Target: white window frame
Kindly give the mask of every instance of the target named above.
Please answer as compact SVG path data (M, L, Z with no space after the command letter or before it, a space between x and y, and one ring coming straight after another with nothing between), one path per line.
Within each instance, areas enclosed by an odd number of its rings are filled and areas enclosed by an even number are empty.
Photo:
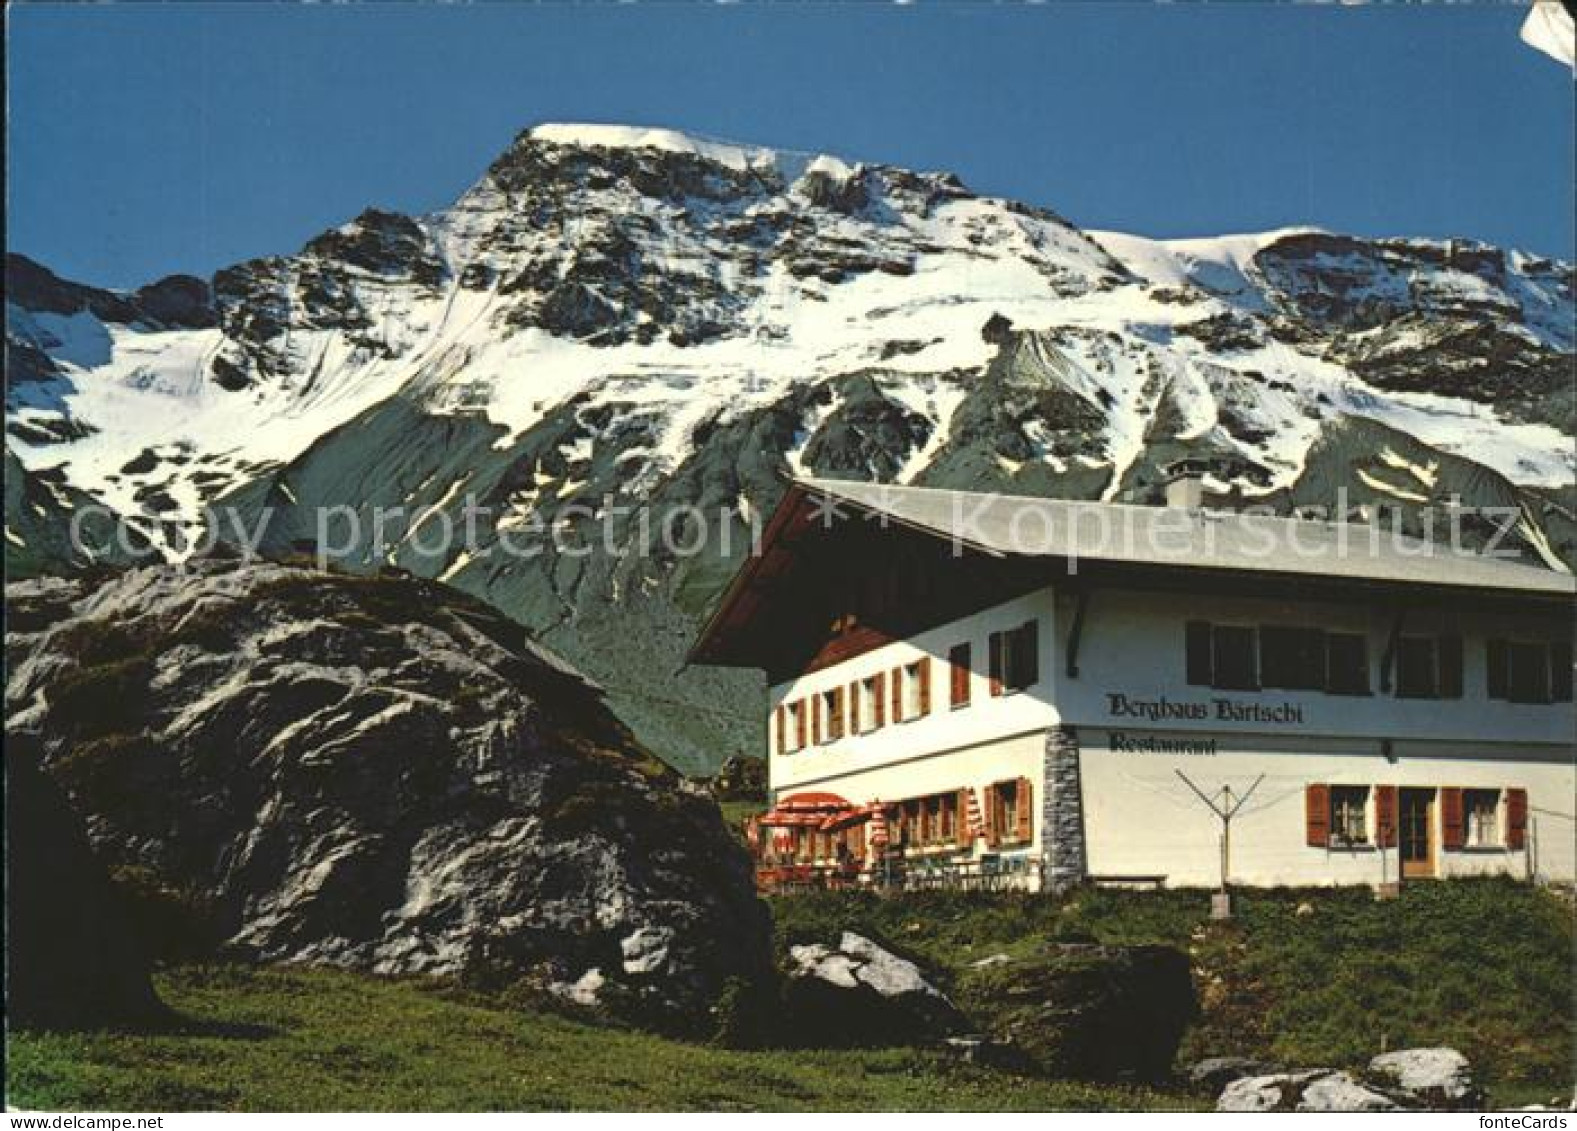
M786 704L783 719L784 733L782 737L785 754L796 754L808 748L810 744L808 709L808 699L802 699ZM799 742L799 736L803 730L806 736L806 742Z
M902 665L900 669L902 682L901 693L899 699L903 714L901 721L909 721L921 717L921 662L917 660Z
M859 718L860 722L860 734L869 734L878 729L876 721L877 709L882 691L877 673L861 678L858 683L860 702Z
M1373 843L1371 835L1371 814L1374 792L1368 785L1351 785L1333 784L1330 788L1330 816L1329 843L1334 847L1370 847ZM1348 824L1338 818L1344 810L1338 808L1338 795L1362 790L1363 799L1358 816L1360 836L1355 838L1347 835Z
M1468 848L1499 848L1504 846L1505 839L1502 815L1504 800L1504 791L1498 789L1469 787L1463 789L1463 800L1464 846ZM1475 811L1470 804L1477 796L1494 794L1494 803L1487 812L1488 837L1481 836L1480 822L1475 819Z

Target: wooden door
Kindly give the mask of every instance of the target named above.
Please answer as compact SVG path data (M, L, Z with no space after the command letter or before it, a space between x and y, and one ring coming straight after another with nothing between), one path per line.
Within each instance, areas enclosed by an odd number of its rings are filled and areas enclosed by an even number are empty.
M1398 821L1398 835L1401 875L1403 879L1431 877L1435 875L1435 847L1434 824L1436 791L1432 789L1409 789L1400 789Z

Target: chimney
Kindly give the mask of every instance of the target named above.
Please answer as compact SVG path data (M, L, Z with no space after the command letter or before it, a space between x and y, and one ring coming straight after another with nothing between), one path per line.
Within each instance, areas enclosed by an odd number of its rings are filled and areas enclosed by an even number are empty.
M1168 507L1195 509L1203 509L1205 498L1205 485L1203 473L1191 470L1175 474L1166 480L1164 486L1164 504Z

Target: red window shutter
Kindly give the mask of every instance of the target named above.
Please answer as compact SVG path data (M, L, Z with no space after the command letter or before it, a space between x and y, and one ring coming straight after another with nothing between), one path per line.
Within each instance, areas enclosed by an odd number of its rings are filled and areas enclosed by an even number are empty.
M951 649L949 657L951 678L950 697L950 707L960 707L967 705L970 699L970 645L962 644Z
M851 734L858 734L860 729L860 684L856 682L850 684L848 688L849 708L849 730Z
M956 793L954 802L955 808L954 816L955 842L959 848L969 848L974 841L969 831L968 812L968 789L961 789Z
M802 748L807 744L807 712L804 700L794 705L793 713L796 731L797 744Z
M1330 819L1330 793L1328 784L1312 784L1306 787L1306 842L1309 846L1328 847Z
M1397 791L1395 786L1377 786L1375 790L1376 806L1377 846L1383 848L1394 848L1397 843L1396 814Z
M1018 791L1014 834L1017 841L1028 842L1033 837L1033 791L1030 779L1021 777L1018 781Z
M988 672L990 687L990 694L995 697L1003 695L1003 633L995 632L988 637Z
M901 666L893 668L890 675L891 717L894 722L902 721L905 716L903 698L903 668Z
M1453 787L1445 787L1440 790L1442 834L1442 845L1446 850L1463 849L1465 842L1465 827L1462 789Z
M917 675L919 683L918 694L919 716L929 715L931 708L930 659L927 657L920 660L917 667Z
M775 714L777 749L779 756L787 753L787 733L785 721L785 708L780 704L776 709Z
M820 745L822 740L821 697L819 693L813 695L811 702L812 729L812 740L814 744Z
M885 673L879 673L874 677L875 683L875 689L873 709L873 724L876 729L885 725L884 711L885 707Z
M843 713L844 709L842 688L835 688L831 692L829 715L827 722L827 729L829 740L835 740L842 737L844 726Z
M986 791L986 811L984 815L986 826L986 842L988 847L995 848L999 845L1001 838L1003 804L999 785L992 785Z
M1512 850L1523 850L1526 846L1526 840L1528 809L1527 793L1525 789L1513 788L1507 790L1507 825L1506 846Z

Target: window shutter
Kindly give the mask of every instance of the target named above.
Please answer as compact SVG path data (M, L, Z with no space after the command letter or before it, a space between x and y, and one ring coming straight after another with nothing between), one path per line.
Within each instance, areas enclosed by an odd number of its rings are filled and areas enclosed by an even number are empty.
M1463 644L1460 635L1450 634L1441 637L1439 643L1439 685L1440 697L1448 699L1460 699L1463 693Z
M1528 806L1526 789L1513 788L1506 791L1507 803L1507 822L1506 847L1514 851L1526 849Z
M1038 665L1039 657L1037 623L1034 619L1023 624L1015 635L1016 654L1015 661L1016 674L1015 687L1027 687L1037 683L1039 678Z
M849 730L851 734L858 734L860 730L860 682L853 682L848 687L849 709Z
M990 687L990 695L995 696L1001 696L1003 692L1003 633L995 632L988 637L988 672Z
M1505 641L1498 639L1487 640L1486 651L1486 688L1488 697L1495 699L1504 699L1508 698L1507 677L1507 654Z
M905 714L903 696L903 669L901 665L891 670L890 679L891 718L894 723L904 720Z
M1330 795L1329 786L1324 784L1312 784L1306 787L1306 842L1309 846L1328 847L1330 819Z
M818 693L813 695L811 700L812 734L813 744L820 745L822 741L821 695Z
M775 711L776 747L777 752L780 756L786 754L787 739L785 723L785 708L780 704Z
M922 717L929 714L931 709L931 699L930 660L928 656L918 662L917 672L919 683L918 695L919 713Z
M1572 643L1568 641L1555 641L1550 646L1550 676L1551 698L1553 702L1571 702L1573 698L1573 656Z
M989 848L995 848L1000 844L1002 824L1002 798L999 786L993 785L986 790L986 843Z
M955 796L955 842L958 847L967 849L972 846L973 840L969 830L968 813L968 789L960 789Z
M843 736L845 728L844 718L845 708L845 691L840 687L832 691L832 698L831 717L829 721L829 731L831 739L837 739Z
M1186 677L1188 685L1210 686L1212 682L1211 651L1211 626L1205 621L1188 621L1185 627Z
M1465 827L1462 789L1453 787L1445 787L1440 790L1442 833L1442 844L1445 849L1454 850L1463 848L1465 843Z
M878 673L874 678L873 727L879 728L885 725L885 673Z
M1018 783L1018 790L1014 836L1017 841L1028 842L1033 836L1033 823L1032 786L1029 778L1019 778Z
M794 719L797 744L801 749L807 745L807 730L808 712L803 701L796 704L792 713Z
M1397 791L1396 787L1382 785L1375 788L1376 822L1376 841L1379 848L1396 848L1397 840L1396 817Z
M958 707L967 705L970 699L970 645L964 644L953 647L949 653L950 669L950 707Z

